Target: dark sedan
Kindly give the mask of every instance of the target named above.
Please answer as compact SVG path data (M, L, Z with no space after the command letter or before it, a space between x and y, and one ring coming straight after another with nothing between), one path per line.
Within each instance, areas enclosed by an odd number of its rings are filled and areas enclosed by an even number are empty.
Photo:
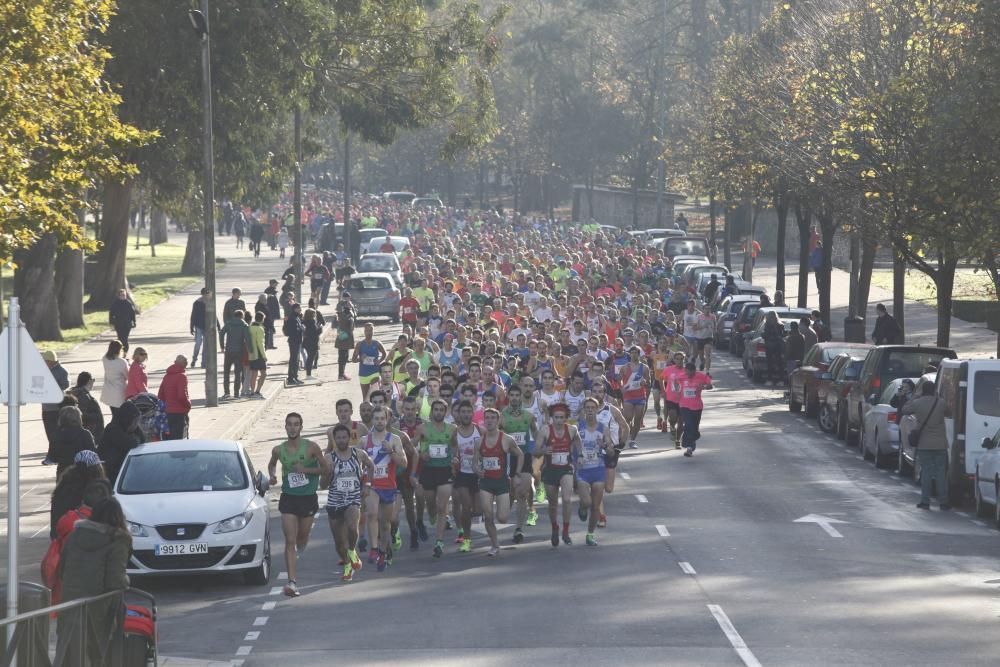
M861 343L826 342L813 345L807 352L800 366L791 372L789 382L789 411L798 413L804 407L806 417L816 417L820 404L816 388L820 375L828 370L833 359L844 352L857 356L864 356L873 345Z

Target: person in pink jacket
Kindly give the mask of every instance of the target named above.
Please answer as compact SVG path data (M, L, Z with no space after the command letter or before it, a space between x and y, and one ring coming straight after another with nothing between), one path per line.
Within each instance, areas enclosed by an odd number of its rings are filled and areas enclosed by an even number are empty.
M139 394L148 392L148 379L145 367L148 356L143 347L136 347L133 352L133 357L132 362L129 368L125 394L125 398L129 399Z
M188 363L187 358L179 354L175 359L175 363L168 367L158 392L158 398L164 402L169 432L167 439L187 439L191 404L188 392L188 380L185 373Z

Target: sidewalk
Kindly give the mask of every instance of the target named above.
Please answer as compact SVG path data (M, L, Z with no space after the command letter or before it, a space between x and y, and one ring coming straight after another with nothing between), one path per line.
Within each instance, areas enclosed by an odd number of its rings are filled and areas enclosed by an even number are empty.
M952 317L950 344L960 358L983 357L995 357L997 349L997 334L981 324L971 323ZM905 334L907 344L935 345L937 330L937 310L920 302L906 301ZM842 339L844 320L847 316L850 290L850 274L835 267L832 272L831 307L831 324L835 338ZM762 256L758 261L753 273L753 284L765 286L773 296L776 276L776 259ZM892 311L892 292L872 285L870 292L868 311L865 315L866 323L866 333L869 337L874 327L876 304L883 303ZM786 263L786 302L795 306L798 290L798 263ZM818 308L819 300L814 277L809 275L808 305L812 308ZM738 271L742 265L742 254L733 253L733 261Z

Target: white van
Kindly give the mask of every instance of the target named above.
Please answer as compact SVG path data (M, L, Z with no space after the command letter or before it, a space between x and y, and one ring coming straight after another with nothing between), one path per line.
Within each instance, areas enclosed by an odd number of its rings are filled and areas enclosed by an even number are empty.
M959 498L966 493L972 493L972 481L975 475L977 462L987 451L982 445L984 438L991 439L1000 428L1000 360L955 360L945 359L940 362L937 377L937 395L945 404L945 427L949 444L949 483L952 487L952 498Z

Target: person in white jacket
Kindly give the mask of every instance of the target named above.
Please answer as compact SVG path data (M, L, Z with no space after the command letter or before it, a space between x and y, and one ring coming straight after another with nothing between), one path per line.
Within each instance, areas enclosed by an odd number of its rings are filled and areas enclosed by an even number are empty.
M117 338L109 343L108 350L102 359L104 371L104 379L100 397L101 402L109 406L114 417L119 407L124 403L129 371L129 364L123 355L123 345Z

